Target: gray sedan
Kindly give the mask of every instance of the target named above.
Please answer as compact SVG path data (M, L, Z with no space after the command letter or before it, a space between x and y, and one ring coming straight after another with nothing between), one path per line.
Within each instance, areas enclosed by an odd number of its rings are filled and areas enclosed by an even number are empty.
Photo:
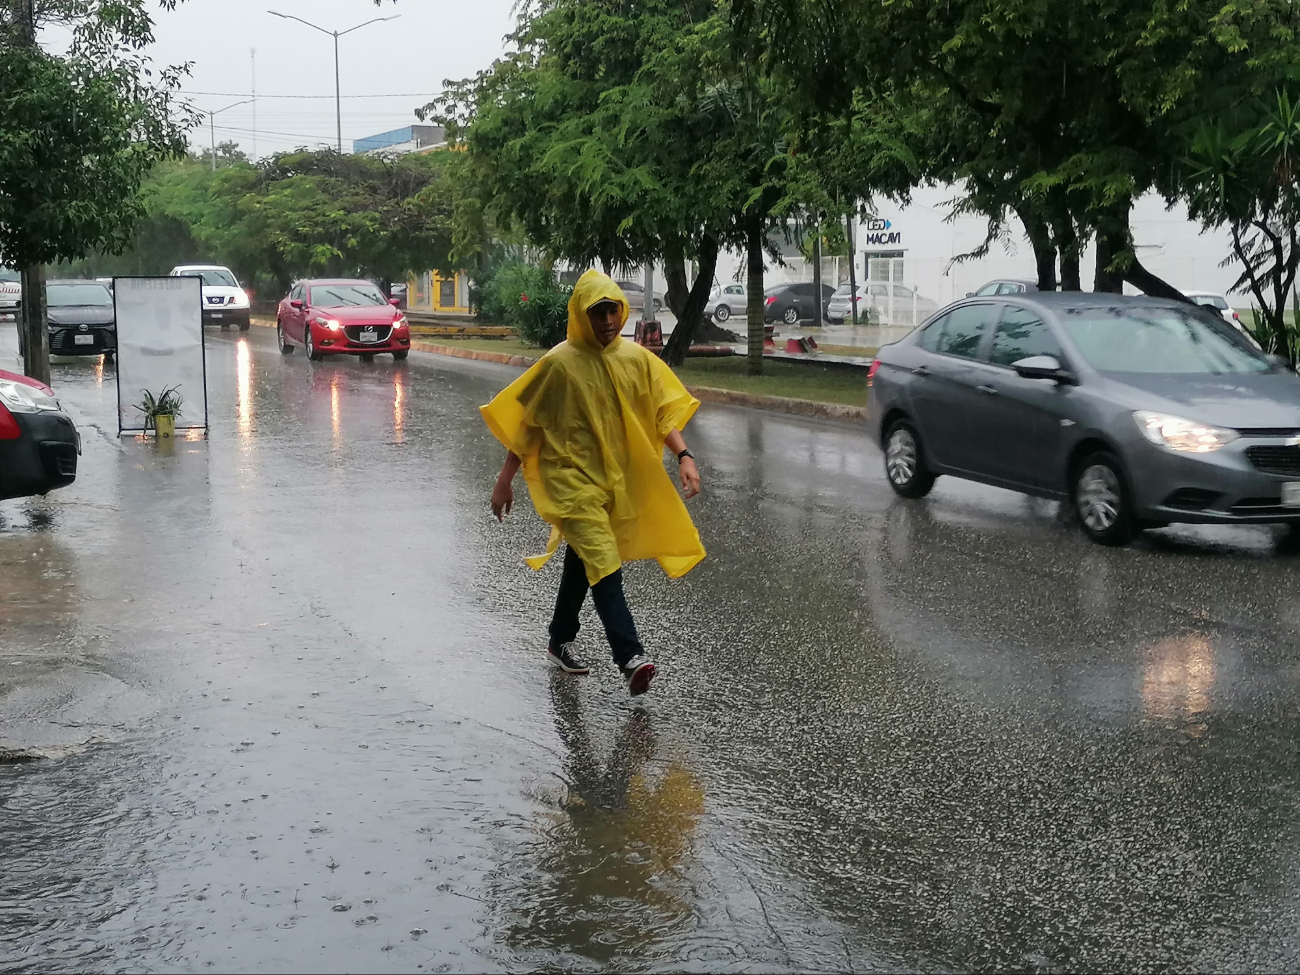
M1180 302L1089 293L1039 293L963 301L951 306L899 342L882 348L870 371L868 409L872 433L884 449L887 478L896 493L913 499L928 494L937 475L948 474L1072 503L1085 533L1100 544L1125 544L1140 530L1180 522L1219 523L1300 523L1300 380L1282 360L1263 354L1217 316Z

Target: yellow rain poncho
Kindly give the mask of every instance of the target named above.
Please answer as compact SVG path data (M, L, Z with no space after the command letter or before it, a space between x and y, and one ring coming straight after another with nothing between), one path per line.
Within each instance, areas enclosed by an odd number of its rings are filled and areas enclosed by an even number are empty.
M684 427L700 404L655 354L619 336L602 348L591 327L586 309L605 299L619 303L624 324L630 307L621 289L606 275L590 269L578 280L569 303L567 341L558 345L480 410L493 435L519 458L536 511L553 529L546 553L525 560L539 570L565 540L583 561L591 585L618 570L624 561L654 558L672 579L685 575L706 555L697 531L663 464L663 445L670 431Z

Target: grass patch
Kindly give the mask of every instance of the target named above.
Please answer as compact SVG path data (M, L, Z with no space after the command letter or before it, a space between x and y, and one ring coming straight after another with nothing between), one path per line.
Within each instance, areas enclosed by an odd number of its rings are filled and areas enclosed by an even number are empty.
M865 407L867 390L865 370L854 370L810 364L799 364L765 359L763 375L755 377L747 376L747 362L744 356L689 359L675 371L686 385L704 386L758 394Z
M865 371L764 359L764 375L756 377L747 376L747 362L744 356L690 358L675 371L686 385L706 386L758 394L864 407L866 400ZM415 341L537 358L546 351L514 339L427 337L416 336ZM860 348L851 354L865 354Z

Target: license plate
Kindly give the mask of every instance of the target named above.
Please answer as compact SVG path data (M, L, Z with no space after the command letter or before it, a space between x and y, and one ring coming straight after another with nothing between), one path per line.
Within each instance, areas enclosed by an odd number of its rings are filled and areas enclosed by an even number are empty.
M1291 482L1282 484L1281 501L1282 505L1288 507L1300 507L1300 482Z
M378 335L376 331L372 329L364 329L360 332L359 341L364 342L376 342L378 339Z
M95 337L92 335L84 335L78 334L73 337L75 345L93 345L95 341ZM1300 483L1295 486L1300 487Z

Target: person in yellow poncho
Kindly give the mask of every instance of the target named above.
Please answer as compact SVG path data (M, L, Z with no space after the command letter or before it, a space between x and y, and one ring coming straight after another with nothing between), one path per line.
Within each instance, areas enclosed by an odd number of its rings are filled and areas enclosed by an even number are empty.
M590 670L572 646L579 629L578 615L589 588L615 659L633 696L646 692L657 669L641 644L623 591L622 562L654 558L672 579L686 575L705 555L701 540L663 465L665 444L677 457L683 494L692 498L700 489L700 474L680 432L700 405L658 356L620 337L630 309L624 293L608 276L591 269L581 276L568 303L568 337L480 410L490 429L508 451L490 503L499 521L512 510L514 477L521 465L536 511L553 528L546 553L525 560L537 570L566 542L563 575L550 628L549 658L568 673L585 674Z

